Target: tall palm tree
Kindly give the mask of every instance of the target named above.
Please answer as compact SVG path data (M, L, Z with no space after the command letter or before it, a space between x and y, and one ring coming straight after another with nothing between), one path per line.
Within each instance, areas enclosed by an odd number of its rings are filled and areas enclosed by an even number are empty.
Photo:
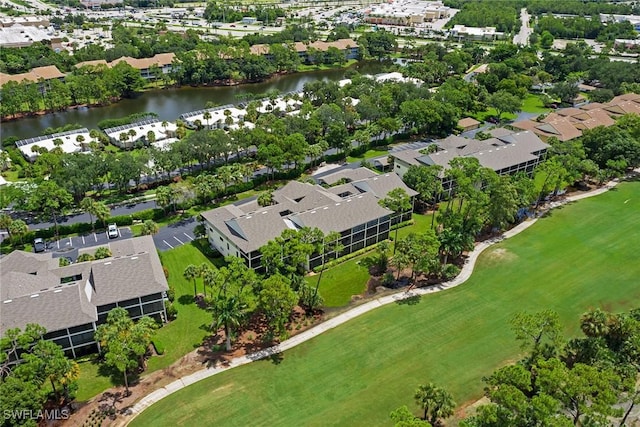
M216 329L224 326L225 334L225 345L226 351L231 351L231 336L232 328L238 327L240 324L244 315L244 311L241 302L235 297L230 298L218 298L214 304L213 311L214 321L214 325Z
M211 113L208 111L206 111L203 115L203 117L206 121L207 128L209 128L209 121L212 117Z
M90 218L90 222L92 226L92 231L95 232L95 223L93 219L94 207L95 201L90 197L84 197L80 203L80 207L86 212L89 214Z
M207 285L212 285L215 280L215 271L211 268L209 264L203 262L198 268L199 275L203 280L203 287L204 297L206 298L207 294L206 293L206 289Z
M196 282L196 278L200 276L199 268L192 264L189 264L185 269L183 273L183 277L187 280L191 280L193 281L194 289L194 298L196 298L197 294Z

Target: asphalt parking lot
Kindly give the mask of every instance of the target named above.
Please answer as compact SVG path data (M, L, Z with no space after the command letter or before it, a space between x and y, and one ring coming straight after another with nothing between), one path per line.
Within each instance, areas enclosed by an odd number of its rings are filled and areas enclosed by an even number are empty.
M51 252L54 258L67 257L73 261L77 258L79 249L102 245L109 243L111 241L126 239L133 237L133 235L129 227L118 227L119 236L113 239L109 239L106 232L98 232L80 236L68 237L52 242L47 242L47 246L46 252Z
M172 249L195 240L194 229L197 224L195 216L167 226L160 229L158 233L153 236L153 238L156 248L161 251Z

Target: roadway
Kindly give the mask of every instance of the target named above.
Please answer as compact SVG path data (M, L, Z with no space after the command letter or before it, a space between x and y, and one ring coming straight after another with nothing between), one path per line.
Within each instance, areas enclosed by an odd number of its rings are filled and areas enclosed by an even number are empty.
M522 8L520 12L521 25L520 30L518 34L514 36L513 40L513 44L525 46L529 44L529 38L533 31L533 30L529 25L530 16L527 11L526 8Z

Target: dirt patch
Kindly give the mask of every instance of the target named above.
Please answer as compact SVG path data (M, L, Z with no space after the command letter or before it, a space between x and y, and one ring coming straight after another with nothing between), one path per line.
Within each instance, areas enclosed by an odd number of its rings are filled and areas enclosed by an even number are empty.
M489 252L487 256L489 260L502 261L511 261L517 259L518 256L504 248L495 248Z

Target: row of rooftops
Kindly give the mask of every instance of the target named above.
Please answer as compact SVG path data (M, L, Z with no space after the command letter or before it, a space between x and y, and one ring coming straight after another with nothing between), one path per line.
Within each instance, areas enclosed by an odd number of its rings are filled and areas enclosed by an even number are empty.
M67 153L80 152L85 151L93 139L88 129L84 128L15 141L16 146L26 158L32 161L39 155L33 150L36 146L50 151L57 147L56 143L58 139L63 142L59 146L63 153ZM173 122L165 122L155 119L149 119L142 121L106 129L103 132L108 136L115 141L120 141L120 135L124 132L127 136L127 141L134 143L139 140L148 137L149 131L155 135L154 141L162 141L172 137L177 129L177 125ZM129 134L133 130L135 134Z
M247 254L257 250L271 240L279 236L285 229L299 229L303 227L317 227L325 233L333 231L342 232L357 226L390 215L391 211L380 206L378 201L386 196L388 192L396 188L402 188L411 196L418 194L406 186L397 174L393 173L379 175L365 168L361 168L355 172L343 171L332 177L324 177L325 181L336 182L344 178L348 183L328 188L313 184L291 181L281 188L273 192L274 205L261 207L255 198L211 210L203 213L203 218L223 234L241 250Z
M168 285L151 236L144 236L130 239L113 241L107 245L112 253L112 257L60 267L58 258L52 258L50 253L33 253L21 251L15 251L0 259L0 336L9 328L22 328L28 323L37 323L52 331L97 321L97 307L147 295L167 291ZM88 248L83 252L94 252L96 248Z
M122 57L109 62L102 60L87 61L76 64L76 67L89 66L98 66L102 65L110 68L116 65L120 62L126 62L134 68L140 70L149 69L153 64L163 67L171 65L175 57L175 53L162 53L150 58L140 58ZM0 73L0 87L9 81L20 82L24 80L36 82L41 78L45 80L58 79L64 78L65 74L60 71L54 64L49 66L37 67L25 73L17 74L10 74Z
M554 137L561 141L567 141L581 136L584 130L591 129L600 126L613 126L616 118L628 113L640 114L640 94L628 93L616 97L606 103L589 103L577 108L572 107L556 110L539 121L531 120L525 120L513 123L512 127L523 130L529 130L544 139Z
M395 158L409 165L438 165L443 167L443 171L449 168L449 162L456 157L473 157L477 158L481 166L489 168L495 171L499 171L538 160L541 154L547 150L548 145L532 132L527 131L521 132L514 132L503 128L499 128L488 132L493 136L485 140L471 139L453 135L435 142L439 150L432 153L425 153L412 149L395 152L390 154Z
M308 43L296 42L292 44L295 51L299 53L307 52L310 49L315 49L319 51L326 52L330 47L334 47L342 51L348 49L359 47L355 40L349 38L347 39L340 39L332 42L316 41ZM266 55L270 53L270 45L266 44L257 44L250 47L250 53L256 55Z
M140 70L148 69L155 64L160 68L170 66L173 62L175 58L175 53L159 53L150 58L142 58L122 57L109 62L105 60L94 60L81 62L75 65L78 68L85 66L105 66L111 68L121 62L126 62L134 68ZM40 79L48 80L56 78L60 79L66 76L54 65L43 67L37 67L26 73L12 75L10 74L0 73L0 86L10 81L21 82L24 80L36 82ZM300 53L312 48L322 51L327 51L330 47L334 47L343 50L351 48L358 48L358 44L352 39L340 39L333 42L329 42L317 41L309 43L297 42L293 44L296 51ZM258 44L250 47L250 53L258 55L265 55L269 53L269 45L262 45Z

